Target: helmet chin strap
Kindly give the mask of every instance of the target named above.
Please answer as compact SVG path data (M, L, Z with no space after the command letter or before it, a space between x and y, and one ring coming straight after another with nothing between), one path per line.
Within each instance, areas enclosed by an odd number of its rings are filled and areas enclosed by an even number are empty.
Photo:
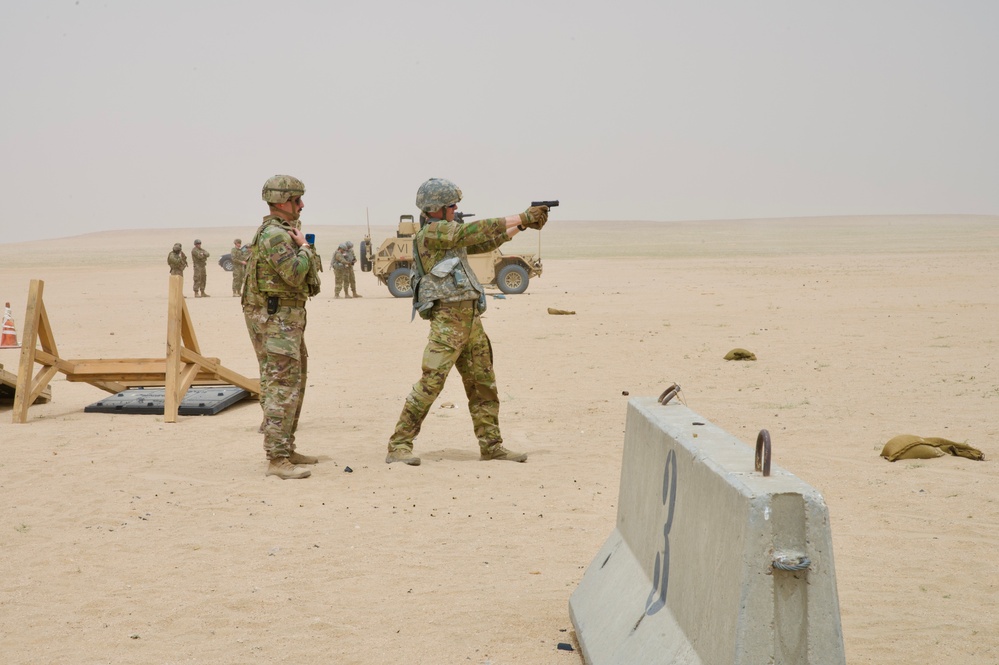
M289 212L281 208L274 206L273 210L277 212L285 221L294 222L296 223L296 229L300 224L300 211L296 210L293 203L292 208L295 212Z

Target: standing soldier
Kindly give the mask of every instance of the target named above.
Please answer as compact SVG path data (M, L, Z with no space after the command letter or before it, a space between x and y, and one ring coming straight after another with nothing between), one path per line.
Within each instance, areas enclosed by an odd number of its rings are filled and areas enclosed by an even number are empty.
M206 277L207 269L206 271L207 260L210 255L208 251L204 250L201 246L201 241L196 238L192 252L192 259L194 263L194 287L195 297L210 297L205 293Z
M334 255L331 261L331 267L333 268L335 280L334 297L336 299L340 298L341 289L344 290L346 298L350 298L350 292L346 285L346 273L349 266L349 261L347 257L347 243L341 243Z
M356 257L353 251L353 242L348 240L345 244L346 251L345 252L346 265L344 268L344 290L347 297L351 297L349 294L352 290L354 299L360 297L356 290L356 284L354 270L353 266L356 264Z
M524 213L465 224L454 221L457 204L462 198L461 190L449 180L433 178L420 185L415 202L421 213L421 227L414 239L414 309L431 322L428 342L423 355L421 379L413 386L388 444L387 463L400 462L414 466L420 465L420 458L413 454L414 441L433 403L440 393L452 366L456 366L463 380L475 434L479 443L481 460L527 461L527 454L512 452L503 446L498 421L499 401L492 361L492 348L479 318L486 307L485 292L468 262L466 254L489 252L527 228L541 229L547 221L548 206L532 206Z
M183 275L183 272L188 266L186 255L183 253L181 243L175 243L172 250L168 255L167 260L170 270L170 275Z
M303 209L304 184L296 178L285 175L276 175L266 181L262 191L262 199L268 203L270 214L264 218L248 248L246 271L241 300L246 324L260 367L260 401L263 412L264 449L269 462L266 475L275 475L283 479L309 478L312 471L295 466L316 464L319 459L296 452L295 435L301 413L307 378L307 351L304 339L306 323L306 299L320 292L318 272L321 260L301 231L300 213Z
M231 260L233 268L233 275L232 286L233 296L237 297L241 295L242 287L242 283L245 275L246 259L246 251L241 245L241 239L238 238L234 240L234 246L230 253Z

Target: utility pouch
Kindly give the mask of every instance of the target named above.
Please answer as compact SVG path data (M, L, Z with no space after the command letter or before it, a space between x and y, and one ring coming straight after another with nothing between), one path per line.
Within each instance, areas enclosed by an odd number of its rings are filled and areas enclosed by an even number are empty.
M453 256L452 257L446 258L437 263L432 269L430 273L437 277L442 278L453 272L455 268L460 264L460 258Z
M267 312L270 316L277 312L279 305L279 297L275 296L268 296L267 299Z

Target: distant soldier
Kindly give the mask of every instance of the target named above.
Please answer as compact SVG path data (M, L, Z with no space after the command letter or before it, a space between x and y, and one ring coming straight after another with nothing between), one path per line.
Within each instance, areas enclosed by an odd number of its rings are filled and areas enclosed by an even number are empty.
M204 250L201 246L201 241L196 238L192 252L192 258L194 265L194 287L195 297L210 297L205 292L207 265L207 260L210 255L208 251Z
M167 260L170 270L170 275L183 275L183 271L188 267L187 258L182 249L182 245L179 243L175 243L172 250L168 255Z
M340 298L341 289L343 289L346 298L350 298L350 292L346 285L347 276L346 272L350 265L347 256L347 242L340 244L331 261L331 267L333 268L335 280L334 297L336 299Z
M296 452L295 438L307 382L307 351L304 339L306 323L306 300L320 292L319 270L321 259L301 231L300 215L303 208L304 184L296 178L285 175L276 175L267 180L262 191L262 197L269 205L270 214L264 218L248 248L246 278L243 283L242 302L245 321L260 368L260 402L263 412L264 449L269 462L266 474L285 479L309 478L311 471L297 466L317 464L318 458Z
M241 246L241 239L238 238L234 240L234 246L230 252L230 256L233 268L233 273L232 286L233 296L238 297L241 295L243 279L245 275L246 259L246 249Z
M416 195L416 205L421 211L421 227L413 241L414 254L413 305L423 318L430 320L429 338L422 357L422 375L406 399L394 432L389 439L386 463L401 462L416 467L421 459L413 454L414 441L433 403L439 395L452 368L456 366L463 381L474 431L479 444L481 460L527 461L527 454L510 451L504 447L499 427L499 397L493 367L493 349L482 325L481 316L486 307L485 291L468 263L467 254L491 251L527 228L541 229L547 221L548 206L533 206L519 215L485 219L472 223L459 223L453 218L463 193L453 182L433 177L421 185Z
M353 242L348 240L345 244L346 249L345 256L347 263L344 269L344 291L348 298L349 294L352 290L354 299L360 297L356 290L356 285L354 269L353 267L356 263L356 257L353 250Z

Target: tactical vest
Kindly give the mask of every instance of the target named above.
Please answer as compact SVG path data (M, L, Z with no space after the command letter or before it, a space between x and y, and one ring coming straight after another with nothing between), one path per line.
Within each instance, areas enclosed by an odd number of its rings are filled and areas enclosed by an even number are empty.
M187 266L186 258L182 252L170 252L167 257L167 261L170 268L170 274L182 274L183 271Z
M413 247L414 268L411 272L411 284L413 291L413 311L425 319L429 319L435 302L458 302L472 300L477 300L477 306L480 313L486 310L485 291L468 262L465 248L453 248L446 251L443 259L433 266L430 271L425 271L418 249L424 233L425 226L414 238Z
M266 306L268 296L291 299L305 299L320 293L320 282L317 268L321 263L321 259L311 246L305 245L310 256L308 277L301 287L292 287L278 274L267 260L261 260L260 237L271 226L283 227L287 223L277 216L268 216L257 230L248 248L246 271L243 284L241 304L261 307Z

